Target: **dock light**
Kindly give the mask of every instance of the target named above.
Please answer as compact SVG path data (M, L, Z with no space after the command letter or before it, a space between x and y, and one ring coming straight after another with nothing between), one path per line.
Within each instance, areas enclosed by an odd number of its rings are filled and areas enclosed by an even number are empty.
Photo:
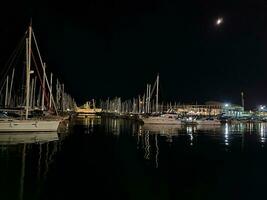
M223 106L228 107L229 107L229 104L227 103Z

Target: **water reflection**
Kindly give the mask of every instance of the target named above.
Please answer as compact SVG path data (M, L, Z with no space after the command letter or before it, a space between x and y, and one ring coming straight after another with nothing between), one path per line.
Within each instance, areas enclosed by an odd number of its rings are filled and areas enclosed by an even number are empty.
M263 149L266 142L266 123L259 123L257 124L228 124L212 126L180 126L172 125L168 126L156 125L140 125L138 133L136 134L137 138L137 144L138 148L142 148L145 150L144 155L145 159L149 159L155 163L156 167L160 166L159 165L159 155L160 149L162 145L158 145L158 140L162 141L166 143L175 143L172 145L177 146L179 142L186 146L187 143L190 147L194 147L196 143L198 146L196 150L202 151L204 145L210 146L215 145L213 148L221 149L227 152L235 150L244 151L245 149L256 148L260 144ZM155 148L157 152L154 152L155 160L151 159L151 149ZM140 140L142 140L142 136L145 140L144 146L140 146ZM150 136L154 135L154 140L150 140ZM209 142L206 144L207 140ZM257 138L256 140L253 138Z
M1 133L0 136L0 145L8 145L23 144L40 143L44 143L58 140L58 136L57 132L44 132L32 133L26 132L24 133Z
M74 121L75 126L82 126L83 128L83 132L87 134L89 134L93 133L94 129L95 126L101 124L101 118L102 117L93 115L89 115L87 116L79 117L75 119L75 123Z
M264 147L266 140L266 124L264 123L253 124L249 123L244 123L216 125L193 125L189 126L179 125L158 125L142 124L129 120L113 118L107 118L91 117L93 118L83 119L82 125L83 124L86 132L93 132L96 127L103 127L105 133L110 133L118 137L122 134L130 133L136 140L136 145L138 150L143 151L143 157L145 160L149 160L153 162L155 167L159 167L159 154L161 146L165 143L170 146L176 146L180 142L188 148L189 147L197 149L199 148L203 148L203 145L209 146L214 144L216 148L221 149L227 152L231 152L233 148L242 151L246 148L250 148L252 137L257 138L258 144Z
M219 145L223 144L226 150L230 148L233 142L235 143L240 143L242 150L246 142L246 137L251 134L253 137L257 137L259 142L263 147L266 141L266 123L244 123L216 125L194 125L190 126L178 125L152 125L146 124L142 125L138 123L128 120L114 118L110 118L90 117L92 118L83 119L82 123L84 127L85 132L93 132L95 127L103 127L106 134L107 133L111 133L114 135L119 136L123 134L131 132L131 136L136 137L137 147L139 149L144 149L144 159L151 159L151 151L160 148L160 145L158 145L159 140L163 139L166 143L170 144L182 137L186 138L187 144L190 146L198 145L202 145L201 140L206 136L211 143L218 142ZM150 135L158 135L153 137ZM197 140L198 137L200 141ZM158 144L151 144L156 143Z
M49 167L54 160L56 152L57 152L59 143L58 142L59 138L57 132L44 132L42 133L1 133L0 136L0 163L1 179L0 183L1 199L39 199L40 197L41 190L40 190L42 182L46 179Z
M189 191L199 196L199 191L203 191L203 196L219 188L224 188L230 184L231 189L243 182L244 173L252 177L245 185L250 182L257 183L254 178L254 174L249 174L253 166L255 171L259 167L266 168L267 164L263 162L267 152L266 145L266 124L262 123L254 124L226 124L218 126L181 126L143 125L135 121L112 118L89 117L82 119L76 119L74 127L74 132L62 140L62 135L55 133L9 134L0 134L0 199L40 199L44 194L52 198L55 192L57 199L67 197L71 194L75 197L81 193L86 195L89 193L98 195L106 192L113 197L118 197L122 190L132 189L132 194L136 194L136 188L145 188L145 190L139 191L141 195L134 199L140 199L146 190L147 184L153 188L151 195L160 190L159 185L164 185L161 190L168 191L173 186L173 193L177 195L185 191ZM91 180L92 185L83 184L86 180ZM180 199L184 199L189 193L184 194ZM202 188L204 182L208 188ZM168 199L166 196L162 195L163 199ZM243 180L239 182L235 180Z

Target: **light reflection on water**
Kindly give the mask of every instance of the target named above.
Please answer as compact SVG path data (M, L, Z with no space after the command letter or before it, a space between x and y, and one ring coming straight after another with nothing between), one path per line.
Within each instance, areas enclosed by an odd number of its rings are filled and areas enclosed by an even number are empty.
M59 138L57 132L46 132L40 133L0 133L0 171L2 172L0 185L1 189L1 199L24 199L39 198L40 193L39 189L32 191L26 191L30 186L25 183L31 179L34 181L29 185L33 188L38 188L46 178L51 164L54 160L55 156L57 152L60 148Z
M136 140L137 149L144 151L143 156L145 160L154 160L156 168L159 166L160 142L164 141L166 143L170 144L180 139L182 140L184 145L188 145L192 147L197 146L196 148L201 148L201 145L207 145L201 140L206 139L211 143L215 144L214 148L224 149L225 152L231 151L233 146L243 152L245 145L251 145L245 140L250 140L249 136L251 135L257 138L253 145L261 144L263 148L266 141L266 124L264 123L231 124L215 125L197 125L193 126L173 125L152 125L136 123L131 121L113 118L104 118L100 121L98 120L96 124L103 126L106 133L111 133L116 136L130 132L131 134ZM90 120L94 120L92 117Z
M62 185L61 194L64 194L66 185L70 185L74 182L66 182L58 180L71 173L76 177L76 173L84 175L86 179L91 177L97 171L103 179L103 173L107 176L116 169L124 169L124 173L128 172L126 180L132 178L135 168L131 166L138 165L149 169L148 172L155 170L157 175L153 175L152 181L158 175L157 172L163 171L162 174L169 170L172 177L176 174L175 181L179 180L177 177L181 178L179 173L185 174L184 171L190 176L190 179L194 179L194 171L198 171L209 169L216 168L219 161L223 163L226 158L233 156L233 160L228 161L230 167L239 157L243 158L251 154L252 160L266 148L266 123L250 124L228 124L212 126L202 126L144 125L128 120L111 118L91 117L77 120L71 137L68 135L64 137L56 133L11 134L0 134L0 170L1 174L0 183L0 199L39 199L47 179L50 177L50 183L56 181ZM236 161L235 165L239 167L244 163L251 165L254 163L240 160L240 166ZM59 178L57 174L65 170L65 168L69 168L63 176ZM65 155L58 160L57 155L64 150ZM117 178L114 174L110 180L118 178L120 181L120 172ZM51 170L54 166L54 176L51 177ZM68 138L68 147L63 141ZM226 169L226 175L233 170ZM244 165L244 169L249 169L249 166ZM134 159L135 154L141 158ZM182 176L183 181L187 180L186 174L184 179ZM198 170L198 166L202 166L201 170ZM164 176L161 180L168 179ZM119 188L118 184L113 187ZM59 165L62 168L55 168ZM210 179L214 175L209 175ZM72 178L76 181L80 179ZM57 162L61 164L54 165ZM95 180L98 180L97 174ZM197 177L202 175L196 174ZM174 183L173 187L177 188Z

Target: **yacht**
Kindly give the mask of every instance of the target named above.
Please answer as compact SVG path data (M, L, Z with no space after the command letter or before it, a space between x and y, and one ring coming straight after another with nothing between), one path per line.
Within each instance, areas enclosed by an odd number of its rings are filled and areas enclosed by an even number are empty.
M164 124L169 125L167 124L172 125L181 125L182 123L181 119L179 119L177 114L160 114L162 115L155 116L141 117L141 119L144 123L145 124Z
M56 119L50 118L51 119L45 118L29 118L30 106L30 85L31 75L33 72L31 66L32 56L31 58L32 52L32 39L33 37L33 42L38 51L38 55L40 56L38 46L32 28L31 23L27 32L24 39L26 39L26 67L25 71L26 79L26 84L25 89L26 87L25 108L25 117L16 118L8 116L5 112L0 115L0 132L46 132L57 131L57 130L62 119L58 117L54 118ZM53 97L51 97L53 101L55 111L57 114L57 109ZM44 75L43 81L45 81L48 83L47 77ZM50 93L52 93L51 87L47 83ZM43 72L45 68L43 61L42 63ZM45 82L43 82L44 86Z
M196 119L196 123L199 125L220 125L221 123L221 121L217 119L211 118L198 118L200 119Z

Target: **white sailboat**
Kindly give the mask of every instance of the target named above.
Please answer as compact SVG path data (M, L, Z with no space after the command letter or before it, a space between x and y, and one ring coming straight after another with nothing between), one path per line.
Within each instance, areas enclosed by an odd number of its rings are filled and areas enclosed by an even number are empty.
M59 124L62 120L58 118L54 119L28 119L29 113L30 91L30 85L31 63L31 51L32 37L34 39L40 60L41 60L41 57L31 25L30 25L27 34L28 32L28 38L26 38L26 96L25 115L25 119L21 120L22 119L3 118L0 118L0 132L38 132L57 131ZM48 82L47 77L45 77L45 82L46 80L50 93L51 91L51 86L49 86ZM54 105L56 111L57 113L57 111L53 97L52 96L52 101ZM45 66L44 66L43 62L41 62L43 70L44 70Z
M164 114L157 116L141 117L141 119L144 123L145 124L155 124L176 125L181 125L182 123L183 122L179 119L178 118L177 114Z
M221 124L220 120L216 119L196 119L196 123L199 125L221 125Z
M156 80L151 93L150 88L150 84L147 88L147 96L145 113L150 113L151 109L150 108L151 95L153 94L154 89L156 89L156 113L155 113L156 115L143 116L139 116L140 120L145 124L165 125L180 125L182 124L182 120L178 118L178 115L176 114L167 113L165 114L160 114L159 109L158 101L159 95L159 75L158 73Z

